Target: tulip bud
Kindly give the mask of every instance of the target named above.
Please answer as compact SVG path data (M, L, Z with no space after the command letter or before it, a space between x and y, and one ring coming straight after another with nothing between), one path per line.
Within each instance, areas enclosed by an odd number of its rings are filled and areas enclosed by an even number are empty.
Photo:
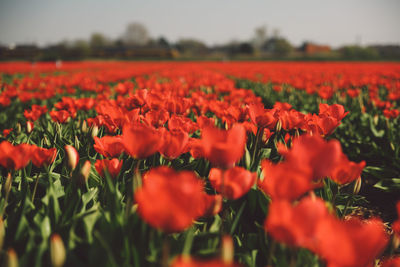
M87 123L86 121L83 121L82 126L82 131L83 133L87 133L88 132L88 128Z
M98 135L98 133L99 129L97 125L94 125L92 128L91 134L93 138L94 137Z
M53 267L61 267L64 265L66 258L66 253L65 248L63 242L61 238L58 234L53 234L50 239L50 250L51 262Z
M12 178L11 173L8 173L8 174L5 181L4 188L4 193L6 200L7 200L12 187Z
M362 181L360 176L355 182L354 184L353 191L354 194L358 194L361 188Z
M34 126L33 122L29 121L27 121L27 126L26 124L27 129L27 133L31 133L33 130Z
M4 241L5 233L4 223L2 219L0 217L0 252L2 249Z
M281 120L278 120L276 124L276 132L279 132L282 128L282 124Z
M7 250L7 262L6 267L17 267L19 266L18 262L18 258L16 252L11 248Z
M68 161L68 165L71 170L74 170L76 167L79 160L79 155L75 148L73 146L67 145L65 147L66 154L67 152Z
M226 235L222 237L222 260L224 263L225 264L231 264L233 263L234 253L234 248L233 241L231 237L227 235Z
M88 160L87 160L82 167L80 171L79 177L79 181L81 184L85 184L88 179L91 169L91 162Z
M397 249L400 245L400 236L395 234L394 235L392 241L393 249L396 250L397 250Z

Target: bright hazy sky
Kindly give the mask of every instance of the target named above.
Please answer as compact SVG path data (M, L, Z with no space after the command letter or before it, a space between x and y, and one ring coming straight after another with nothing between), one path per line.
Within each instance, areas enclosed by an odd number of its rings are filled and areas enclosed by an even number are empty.
M54 43L64 40L89 39L92 32L99 32L113 39L120 37L129 22L139 22L145 25L153 39L162 36L173 42L180 38L189 37L201 40L210 45L223 43L233 40L245 41L253 37L255 28L266 24L269 35L275 28L279 30L281 36L285 37L295 45L299 45L304 41L312 41L337 47L344 44L353 44L357 42L363 45L374 44L400 44L400 0L337 0L333 1L321 0L167 0L0 0L0 44L23 43L35 43L41 45Z

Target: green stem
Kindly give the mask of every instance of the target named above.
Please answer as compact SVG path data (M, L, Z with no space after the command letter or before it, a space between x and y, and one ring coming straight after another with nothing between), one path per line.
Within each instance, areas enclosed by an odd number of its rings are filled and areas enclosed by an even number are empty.
M31 200L33 204L34 200L38 184L39 180L39 172L36 177L36 179L32 195L32 199Z

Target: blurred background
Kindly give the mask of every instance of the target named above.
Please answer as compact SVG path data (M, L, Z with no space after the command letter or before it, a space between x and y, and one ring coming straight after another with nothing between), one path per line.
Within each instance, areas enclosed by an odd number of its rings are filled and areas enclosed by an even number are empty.
M246 0L204 0L200 1L188 0L71 0L67 1L55 0L0 0L0 60L26 60L33 61L113 59L140 60L146 59L185 60L400 60L400 0L342 0L332 1L306 0L300 1Z

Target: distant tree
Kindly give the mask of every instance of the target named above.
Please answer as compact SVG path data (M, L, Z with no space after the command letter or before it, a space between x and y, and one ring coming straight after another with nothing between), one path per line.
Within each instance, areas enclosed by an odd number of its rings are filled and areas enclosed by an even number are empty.
M289 54L292 50L293 49L291 44L286 39L282 38L278 38L276 42L275 49L274 53L280 56L285 56Z
M267 38L267 30L266 26L262 25L264 26L262 26L255 28L254 33L253 45L255 49L260 49L265 42L266 42Z
M360 60L367 59L365 60L375 59L379 58L379 54L377 50L375 48L369 47L364 47L366 48L356 45L352 45L354 46L346 46L340 49L342 56L347 59L355 59Z
M136 23L130 23L127 27L122 37L123 42L127 45L146 45L150 40L150 38L147 29L143 24L134 22Z
M170 46L170 45L168 41L165 37L162 36L157 39L157 44L162 47L167 48L171 47Z
M237 48L239 54L253 54L254 50L253 46L248 42L244 42L242 43L238 46L238 50Z
M196 54L203 53L207 52L208 49L206 45L202 42L198 40L194 39L181 39L176 43L176 47L179 52L183 53Z
M108 42L107 38L102 34L100 33L93 33L90 38L89 44L92 49L101 48L106 46Z

